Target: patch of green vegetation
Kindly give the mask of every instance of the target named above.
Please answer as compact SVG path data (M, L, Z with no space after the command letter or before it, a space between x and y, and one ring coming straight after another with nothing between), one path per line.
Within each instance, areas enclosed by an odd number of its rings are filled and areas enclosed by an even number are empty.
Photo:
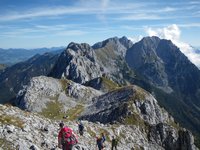
M178 123L177 123L170 119L168 123L170 125L176 129L179 130L181 128Z
M140 115L136 113L133 106L132 107L132 103L130 100L128 103L128 109L133 113L125 117L124 124L129 125L135 125L140 127L140 129L145 129L146 130L147 129L145 121L139 116Z
M60 82L62 86L62 89L66 89L66 86L67 88L70 84L70 81L66 79L60 79Z
M15 149L14 146L14 144L6 140L7 139L0 138L0 149L6 150L10 150Z
M126 139L126 137L125 133L121 132L120 133L119 138L120 136L119 141L122 139Z
M54 101L50 101L52 102L47 103L46 108L44 108L40 114L47 118L52 119L58 120L63 118L64 115L65 117L65 113L60 110L63 110L62 103L61 103L56 100Z
M91 129L90 127L87 127L87 132L91 135L89 136L96 137L96 133L92 130Z
M3 124L9 124L10 126L10 124L20 128L23 128L24 124L24 123L20 118L9 115L3 114L4 115L0 115L0 123Z
M138 114L134 113L126 117L124 123L128 125L134 125L141 126L145 126L144 122L140 117Z
M102 77L102 83L104 84L105 88L109 90L110 91L118 88L119 87L118 84L104 77Z
M107 45L103 48L98 49L94 52L96 52L98 58L104 63L105 63L112 59L116 59L117 56L116 56L112 45Z
M194 136L194 142L195 146L197 146L200 150L200 136Z
M146 96L146 94L144 90L140 88L136 88L138 89L136 91L131 99L136 100L144 100Z
M84 111L84 106L79 104L74 107L68 110L66 113L68 117L67 119L73 121L71 120L75 120L78 119L79 115Z
M46 109L45 107L40 114L47 118L55 120L66 120L64 121L70 120L74 120L78 118L80 113L83 112L84 108L84 106L80 105L80 104L68 110L66 111L68 112L64 112L62 111L63 109L63 104L56 100L50 102L46 105Z

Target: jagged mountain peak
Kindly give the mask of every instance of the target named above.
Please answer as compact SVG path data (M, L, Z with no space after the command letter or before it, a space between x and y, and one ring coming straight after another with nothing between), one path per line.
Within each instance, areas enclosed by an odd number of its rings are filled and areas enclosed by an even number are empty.
M129 48L132 43L132 42L125 37L120 38L116 37L114 37L106 40L102 42L100 42L91 47L89 44L84 43L80 44L72 42L69 44L65 51L61 54L59 59L52 72L50 75L51 76L58 78L64 77L79 83L84 83L98 77L101 77L104 73L109 74L115 79L112 79L116 81L123 76L119 74L117 70L118 70L119 65L125 65L124 59L123 61L122 59L125 54L128 46Z
M93 45L92 47L95 49L96 49L100 48L105 47L106 44L110 43L120 45L120 44L124 46L125 48L129 48L133 45L132 41L130 41L127 37L123 36L122 38L114 37L107 39L101 42L99 42Z
M141 47L143 50L143 52L146 52L151 51L155 49L156 49L156 48L158 45L160 41L160 38L159 38L155 36L149 37L150 36L146 37L145 37L138 42L133 45L134 46L138 47L137 48Z
M181 65L188 65L192 67L190 68L194 68L190 61L189 60L180 50L177 46L173 44L171 40L161 39L155 36L151 37L145 37L140 41L134 44L131 48L127 50L126 57L125 57L127 62L131 68L136 69L136 71L143 75L146 79L154 84L154 85L162 87L167 87L169 86L168 82L171 78L171 73L169 76L169 72L174 73L175 73L173 78L175 77L176 73L180 74L182 74L177 72L181 71L177 68L178 65L181 69ZM172 90L167 90L170 91Z
M134 43L125 36L123 36L123 37L119 39L120 43L124 45L127 49L131 47L133 44Z
M68 45L66 50L69 49L76 51L80 50L91 49L91 46L89 44L85 43L81 43L81 44L73 42L70 42L72 43L68 43L70 44Z
M72 42L72 43L69 44L65 51L62 52L57 63L56 64L51 73L50 76L58 78L64 78L72 80L79 83L83 83L92 79L98 77L102 75L102 71L101 68L102 68L98 63L97 58L96 60L96 55L92 47L88 44L84 43L80 44Z
M94 49L98 49L103 47L108 43L110 42L117 43L118 39L119 41L118 37L114 37L107 39L101 42L96 43L92 46Z
M155 36L146 36L148 37L144 37L140 40L142 41L146 41L159 42L161 39L159 37Z

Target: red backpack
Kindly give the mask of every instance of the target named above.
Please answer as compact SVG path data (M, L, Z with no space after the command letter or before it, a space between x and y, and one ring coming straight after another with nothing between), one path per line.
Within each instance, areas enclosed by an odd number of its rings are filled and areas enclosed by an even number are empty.
M61 132L63 133L61 133L62 135L62 143L68 145L74 145L78 143L78 141L75 135L71 129L67 127L64 127Z

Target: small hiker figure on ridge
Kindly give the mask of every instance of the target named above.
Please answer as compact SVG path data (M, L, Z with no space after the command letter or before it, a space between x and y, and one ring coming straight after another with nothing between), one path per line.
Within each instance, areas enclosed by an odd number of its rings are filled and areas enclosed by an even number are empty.
M118 141L113 135L112 138L112 145L111 150L115 150L113 149L117 150L117 147Z
M103 148L102 137L96 137L96 142L98 149L99 150L103 150Z
M97 146L99 150L103 150L104 146L105 147L104 143L106 140L106 136L105 138L104 132L103 134L102 132L100 137L96 137L96 140Z
M102 131L101 136L103 148L104 146L105 148L104 143L106 141L106 137L104 133Z
M84 130L84 126L82 122L80 120L78 123L78 127L79 133L82 137L83 136Z

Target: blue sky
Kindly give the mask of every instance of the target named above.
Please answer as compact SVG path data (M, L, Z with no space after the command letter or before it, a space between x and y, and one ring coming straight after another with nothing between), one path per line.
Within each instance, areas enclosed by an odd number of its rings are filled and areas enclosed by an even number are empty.
M160 0L151 0L147 1L137 0L63 0L0 0L0 48L33 48L59 46L67 46L69 42L73 41L76 42L85 42L90 44L107 39L107 38L115 36L121 37L122 36L126 36L134 40L138 40L143 36L148 36L153 32L165 34L166 28L169 32L171 26L176 28L177 30L171 30L174 32L178 31L178 40L188 43L194 46L200 46L200 0L166 0L168 1ZM172 35L177 34L176 32L170 35Z

